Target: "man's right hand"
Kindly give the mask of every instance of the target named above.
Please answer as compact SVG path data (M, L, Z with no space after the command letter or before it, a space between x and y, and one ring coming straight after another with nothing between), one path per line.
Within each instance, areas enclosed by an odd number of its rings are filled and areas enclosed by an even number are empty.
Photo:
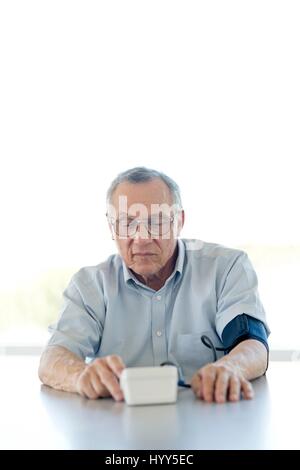
M112 355L101 358L98 358L84 368L79 374L76 383L76 389L79 394L90 399L96 399L100 397L107 397L112 396L116 401L120 401L124 399L119 383L120 375L125 366L121 357L117 355Z

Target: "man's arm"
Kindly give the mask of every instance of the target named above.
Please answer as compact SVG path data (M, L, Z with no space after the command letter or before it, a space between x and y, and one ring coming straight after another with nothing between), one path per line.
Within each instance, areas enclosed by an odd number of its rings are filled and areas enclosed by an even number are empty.
M208 402L214 401L221 403L228 401L239 401L242 392L244 398L249 399L253 398L254 394L250 381L264 374L267 368L268 358L268 353L266 347L259 341L253 339L249 339L241 342L227 355L223 357L214 363L208 364L197 371L194 375L191 383L193 391L197 397Z
M64 347L58 346L48 346L43 353L41 357L38 373L40 379L44 384L56 389L74 393L78 393L83 396L94 399L101 397L113 396L116 401L123 399L123 395L119 385L118 379L125 365L119 356L114 355L96 359L92 363L87 364L79 357Z
M72 352L61 346L49 346L44 351L41 357L38 373L41 381L45 384L56 389L74 393L77 392L76 385L78 377L85 367L85 362Z

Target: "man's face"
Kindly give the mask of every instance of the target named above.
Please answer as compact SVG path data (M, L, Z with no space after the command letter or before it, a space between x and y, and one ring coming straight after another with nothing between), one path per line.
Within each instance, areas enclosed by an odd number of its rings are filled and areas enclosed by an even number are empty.
M151 276L159 273L174 253L176 246L176 238L180 233L183 223L184 215L182 211L175 213L171 194L169 189L165 183L159 179L146 182L133 184L126 181L118 185L113 195L111 203L114 209L112 220L117 222L110 227L114 234L119 252L128 268L132 269L136 273L142 276ZM108 210L109 220L112 211Z

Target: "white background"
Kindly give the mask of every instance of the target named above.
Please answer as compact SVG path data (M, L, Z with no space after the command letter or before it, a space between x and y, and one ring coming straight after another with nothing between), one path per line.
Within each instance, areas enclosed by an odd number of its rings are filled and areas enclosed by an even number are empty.
M1 289L12 289L35 278L50 268L96 264L115 250L105 223L105 192L110 182L119 172L136 165L143 165L164 171L179 183L186 212L186 225L183 235L237 247L250 245L255 259L265 248L275 247L271 261L257 263L261 294L272 330L271 345L276 348L299 348L300 315L297 295L300 259L293 256L300 244L298 162L299 158L300 100L300 4L296 1L125 1L9 1L0 2L0 144L1 258L0 273ZM289 255L277 261L276 247L288 247Z

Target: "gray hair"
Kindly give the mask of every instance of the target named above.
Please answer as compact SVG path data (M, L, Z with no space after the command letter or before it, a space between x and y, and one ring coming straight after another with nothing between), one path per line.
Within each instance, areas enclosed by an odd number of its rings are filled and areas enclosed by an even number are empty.
M114 192L119 184L125 182L133 183L133 184L151 181L155 179L160 179L166 184L170 191L173 198L173 204L179 205L178 207L182 208L182 203L181 198L180 189L178 185L175 181L165 174L161 172L151 169L144 167L134 167L119 174L112 182L107 192L107 204L110 204Z

